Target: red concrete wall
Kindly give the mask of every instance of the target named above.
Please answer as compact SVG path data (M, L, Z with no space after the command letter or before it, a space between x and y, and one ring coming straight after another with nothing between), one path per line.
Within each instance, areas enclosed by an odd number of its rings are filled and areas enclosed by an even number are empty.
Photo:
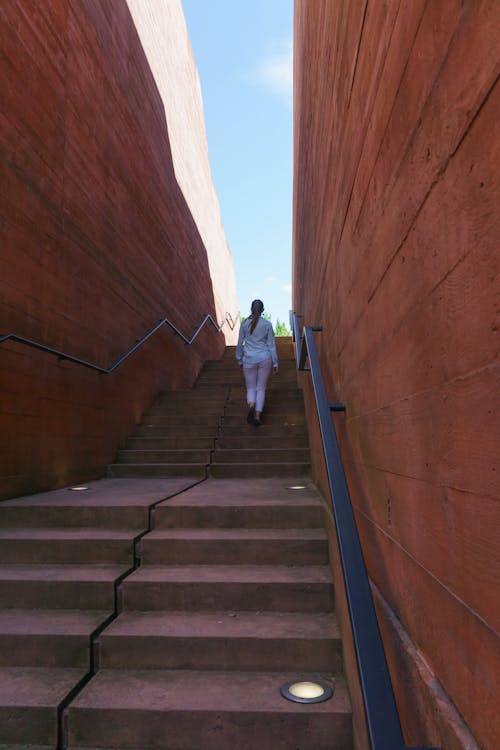
M498 358L499 221L500 103L498 90L500 6L495 0L432 2L295 0L294 310L304 315L304 325L324 325L317 337L330 397L347 403L346 417L335 416L368 571L378 592L376 601L405 734L410 744L434 744L447 748L498 748L499 656L498 542L500 370ZM311 433L316 480L326 489L319 436L315 426ZM306 384L307 407L312 410L312 396Z
M206 313L216 315L205 247L174 175L165 111L125 0L9 0L0 7L0 28L2 52L0 134L0 334L14 333L107 367L161 319L168 316L182 332L191 335ZM190 348L165 329L112 375L101 375L9 342L0 345L0 498L102 475L120 445L160 388L191 385L204 359L221 355L225 338L211 328Z

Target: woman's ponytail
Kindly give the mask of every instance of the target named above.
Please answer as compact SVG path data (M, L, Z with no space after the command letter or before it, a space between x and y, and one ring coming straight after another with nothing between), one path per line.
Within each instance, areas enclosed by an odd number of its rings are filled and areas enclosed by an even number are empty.
M255 328L262 313L264 309L263 301L257 299L252 302L251 307L251 318L250 333L253 333Z

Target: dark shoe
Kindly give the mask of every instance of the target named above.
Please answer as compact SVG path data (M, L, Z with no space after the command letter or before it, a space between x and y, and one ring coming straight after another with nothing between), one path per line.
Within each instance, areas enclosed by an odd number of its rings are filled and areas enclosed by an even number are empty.
M250 424L254 421L255 407L250 407L246 420L248 424Z
M262 422L261 419L257 419L257 418L253 420L253 422L256 427L261 426Z

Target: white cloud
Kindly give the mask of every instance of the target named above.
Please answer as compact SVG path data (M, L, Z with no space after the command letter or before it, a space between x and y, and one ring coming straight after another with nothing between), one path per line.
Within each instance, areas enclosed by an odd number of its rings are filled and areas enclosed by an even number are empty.
M292 291L292 286L291 282L289 282L283 286L282 289L282 290L288 294L290 294Z
M276 282L277 280L275 276L269 275L271 276L267 276L265 279L266 282L271 283Z
M272 51L259 63L257 73L259 82L274 93L284 97L290 104L292 100L293 86L293 48L291 39L283 39L274 41Z

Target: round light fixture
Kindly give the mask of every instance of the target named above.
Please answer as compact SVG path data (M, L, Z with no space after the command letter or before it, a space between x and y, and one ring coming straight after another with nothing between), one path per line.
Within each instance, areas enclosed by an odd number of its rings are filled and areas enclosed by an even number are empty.
M87 486L79 485L81 486L75 486L68 488L69 490L74 491L85 491L89 489Z
M334 692L331 686L321 681L302 681L298 680L289 682L282 686L280 690L282 696L291 701L299 703L316 703L325 701L331 698Z
M289 486L285 489L294 490L303 490L307 488L305 485L291 485L293 486Z

